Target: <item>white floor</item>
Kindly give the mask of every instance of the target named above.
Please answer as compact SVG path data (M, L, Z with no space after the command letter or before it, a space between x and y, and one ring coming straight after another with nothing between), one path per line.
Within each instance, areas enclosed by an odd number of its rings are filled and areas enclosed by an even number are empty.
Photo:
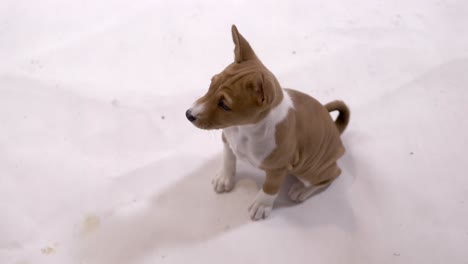
M468 2L435 0L405 1L261 1L254 5L249 1L208 1L204 3L167 1L163 4L155 1L32 1L4 0L0 6L0 264L72 263L84 264L175 263L468 263L468 118ZM236 24L264 62L276 74L282 85L307 92L323 102L341 98L352 108L352 121L343 138L348 152L340 162L343 174L328 190L300 205L292 205L283 195L269 220L254 223L248 219L247 208L259 187L262 174L245 165L239 167L239 180L232 194L215 195L209 181L218 168L222 146L219 132L198 131L185 118L184 113L193 100L204 93L213 74L218 72L233 59L230 25Z

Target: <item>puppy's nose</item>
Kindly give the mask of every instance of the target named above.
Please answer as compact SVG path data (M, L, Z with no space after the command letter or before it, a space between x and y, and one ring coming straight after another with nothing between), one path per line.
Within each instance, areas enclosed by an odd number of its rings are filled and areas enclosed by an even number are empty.
M191 110L190 109L186 111L186 116L189 121L192 122L196 120L196 117L191 114Z

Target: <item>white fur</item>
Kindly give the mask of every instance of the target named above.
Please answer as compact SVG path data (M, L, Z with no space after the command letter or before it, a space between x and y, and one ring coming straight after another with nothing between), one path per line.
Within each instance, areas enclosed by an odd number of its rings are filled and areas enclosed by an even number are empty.
M298 177L296 178L301 182L302 182L303 185L307 188L311 186L312 184L309 182Z
M277 197L277 194L273 195L266 194L263 190L260 190L251 206L249 208L249 212L252 220L258 220L267 218L270 214L272 210L274 202Z
M331 184L327 183L322 185L313 185L309 183L309 184L310 185L306 186L301 182L299 182L292 185L289 190L288 195L291 200L297 202L302 202L304 201L313 195L314 195L320 192L326 188Z
M234 179L236 171L236 157L227 143L224 143L223 159L223 163L221 168L212 182L214 188L217 193L228 192L232 190L234 186Z
M262 163L271 153L276 147L276 126L287 117L289 110L293 108L293 103L291 98L287 92L283 91L283 98L279 105L273 108L266 117L256 124L230 127L223 130L225 136L230 148L237 158L248 162L257 167L259 167ZM251 206L249 208L250 217L254 220L258 220L263 219L269 216L272 210L277 194L273 195L266 194L263 190L260 190ZM219 181L226 181L221 177L217 177L223 179ZM217 186L215 186L215 190L218 191ZM220 190L225 187L219 187ZM224 154L226 155L226 150Z
M190 109L191 114L196 117L200 115L204 110L205 106L205 104L194 103Z
M294 108L292 99L288 93L283 90L283 98L279 105L273 108L266 117L256 124L230 127L223 130L227 142L224 147L224 154L223 167L218 175L213 181L216 192L230 191L233 186L233 180L235 172L235 166L236 158L246 161L259 168L262 163L271 153L276 147L276 126L286 118L290 109ZM262 188L257 195L249 210L250 215L253 220L258 220L263 219L269 216L272 210L277 194L273 195L266 194Z
M293 108L293 103L291 98L287 92L283 90L283 99L280 104L273 108L266 117L256 124L230 127L223 130L225 136L232 150L237 158L248 162L257 167L265 160L276 147L276 126L286 118L289 110Z

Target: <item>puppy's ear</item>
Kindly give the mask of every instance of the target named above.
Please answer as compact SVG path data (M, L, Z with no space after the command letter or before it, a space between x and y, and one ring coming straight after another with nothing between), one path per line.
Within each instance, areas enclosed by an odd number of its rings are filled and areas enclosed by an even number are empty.
M257 59L257 58L253 50L250 45L247 41L238 31L235 25L232 25L232 36L235 46L235 51L234 49L235 57L235 62L238 63L249 60Z
M272 103L275 99L276 95L274 87L274 80L270 77L269 76L264 74L265 73L261 73L256 76L256 79L254 83L254 95L259 106L266 106Z

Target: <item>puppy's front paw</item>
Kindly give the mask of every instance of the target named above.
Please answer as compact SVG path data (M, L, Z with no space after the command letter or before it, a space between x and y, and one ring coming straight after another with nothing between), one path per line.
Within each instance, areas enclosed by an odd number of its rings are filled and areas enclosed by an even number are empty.
M259 220L267 218L270 214L272 210L273 206L275 200L277 195L271 195L264 193L262 189L258 194L251 206L249 208L249 212L252 220L256 221Z
M234 176L227 173L223 170L220 170L212 181L212 182L215 192L219 193L228 192L232 190L234 186Z

